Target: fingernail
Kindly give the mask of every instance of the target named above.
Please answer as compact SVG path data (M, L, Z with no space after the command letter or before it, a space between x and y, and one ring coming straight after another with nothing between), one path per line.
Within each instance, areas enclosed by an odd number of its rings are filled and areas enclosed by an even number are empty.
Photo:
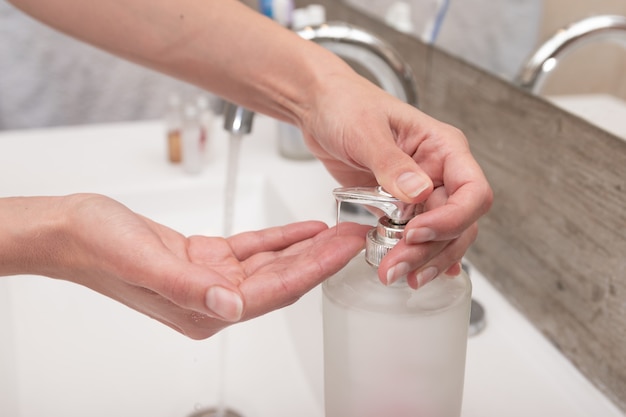
M432 266L431 266L418 273L416 277L417 278L418 288L419 288L431 281L438 275L438 271L436 267Z
M388 270L387 275L387 285L391 284L401 277L407 275L410 270L409 264L405 262L401 262L396 265Z
M401 191L405 194L410 198L416 197L425 190L429 187L429 181L427 180L421 175L411 172L406 172L398 177L396 182Z
M405 239L408 244L417 244L422 243L429 242L434 240L436 236L434 231L430 228L422 227L423 228L411 229L406 232Z
M208 309L220 318L226 321L235 322L240 320L243 312L243 302L239 295L225 288L218 286L210 287L206 294L206 305Z
M462 266L460 262L456 262L456 263L449 267L445 272L446 276L454 277L459 276L462 270Z

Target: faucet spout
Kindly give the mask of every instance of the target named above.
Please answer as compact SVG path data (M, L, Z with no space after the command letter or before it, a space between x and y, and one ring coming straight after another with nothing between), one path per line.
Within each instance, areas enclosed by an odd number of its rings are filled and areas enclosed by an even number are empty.
M556 67L560 59L568 53L580 46L596 41L609 41L618 42L626 46L626 17L617 15L597 15L576 22L561 29L541 45L529 59L517 78L517 85L533 93L538 93L542 87L548 74Z
M224 111L224 129L232 135L242 136L251 133L254 116L255 113L241 106L231 103L226 103Z

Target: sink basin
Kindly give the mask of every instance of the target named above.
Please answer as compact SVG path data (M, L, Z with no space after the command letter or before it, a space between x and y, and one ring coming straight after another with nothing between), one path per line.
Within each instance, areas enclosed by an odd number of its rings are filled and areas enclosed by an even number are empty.
M247 415L320 415L298 364L298 357L291 347L284 312L277 312L232 328L227 332L228 352L225 358L219 356L222 335L203 342L188 340L168 328L117 303L76 285L37 277L11 277L5 282L13 300L12 315L16 320L11 339L14 344L15 380L20 416L62 415L67 416L101 416L122 415L185 416L200 407L217 403L219 359L227 362L225 388L227 400ZM175 187L121 194L114 197L136 211L184 233L221 234L222 208L216 195L221 195L222 184L212 181ZM267 182L261 177L244 177L239 180L234 231L252 230L290 220ZM298 399L291 402L276 401L282 392L298 393ZM259 387L267 387L268 391L259 391Z
M198 234L211 235L221 235L223 231L224 207L223 203L225 192L222 178L190 183L162 186L117 194L109 194L115 199L135 211L156 221L169 226L186 235ZM279 225L293 221L293 216L288 211L274 187L266 178L257 176L245 176L237 179L233 220L233 233Z
M206 341L192 341L157 322L82 287L61 281L29 276L0 279L0 370L0 414L14 417L73 416L105 417L118 416L184 417L199 409L217 404L219 391L224 393L225 404L250 417L323 417L321 291L317 287L292 306L232 327ZM138 212L187 234L221 234L225 157L217 157L200 176L190 177L165 162L161 123L157 122L38 131L0 133L0 176L15 179L0 186L0 195L67 193L79 191L105 192ZM477 270L471 270L475 298L485 307L487 322L485 330L469 339L463 417L593 416L616 417L624 415L568 362ZM237 190L234 232L314 218L331 223L335 220L331 191L335 184L317 161L295 162L279 158L274 144L275 126L272 120L258 116L253 137L244 139ZM35 165L23 165L15 160L37 148L46 156L56 148L80 150L80 159L64 151L52 162L43 158ZM225 155L226 137L217 127L213 136L216 155ZM219 381L220 364L224 364L225 378ZM302 178L316 178L302 187ZM89 175L77 175L88 168ZM61 166L57 175L54 166Z
M626 140L626 108L626 102L614 96L606 94L581 94L579 95L567 95L551 96L547 97L550 101L564 109L584 119L625 140Z

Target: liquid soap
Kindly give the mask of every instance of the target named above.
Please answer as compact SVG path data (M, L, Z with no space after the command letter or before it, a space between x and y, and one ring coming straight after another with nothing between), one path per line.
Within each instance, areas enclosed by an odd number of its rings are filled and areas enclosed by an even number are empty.
M415 207L404 204L378 188L348 188L335 190L337 200L377 207L386 213L368 235L366 249L342 270L323 284L324 358L326 417L459 417L461 409L467 340L471 301L471 284L465 272L456 277L440 276L418 290L411 289L404 279L387 287L378 280L377 267L381 259L402 237L405 224L415 215Z

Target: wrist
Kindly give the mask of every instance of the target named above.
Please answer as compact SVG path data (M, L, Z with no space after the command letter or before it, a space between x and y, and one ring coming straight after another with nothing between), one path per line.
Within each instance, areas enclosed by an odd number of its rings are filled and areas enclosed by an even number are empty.
M301 127L313 122L325 102L337 92L337 86L341 84L341 80L349 79L355 75L353 69L344 61L335 54L311 41L306 41L311 44L311 52L302 58L306 63L303 67L307 69L307 73L303 74L304 79L297 85L298 94L297 99L293 101L293 113L295 117L295 123Z

